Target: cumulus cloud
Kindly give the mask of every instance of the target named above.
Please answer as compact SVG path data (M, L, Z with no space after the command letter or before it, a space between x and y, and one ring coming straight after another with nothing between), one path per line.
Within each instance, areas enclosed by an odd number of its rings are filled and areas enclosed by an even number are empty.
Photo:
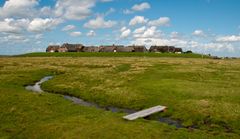
M146 18L143 16L136 16L130 20L129 25L133 26L137 24L143 24L147 23L148 19L144 19Z
M110 28L116 25L117 23L116 21L112 21L112 20L105 21L104 17L102 16L97 16L96 19L92 19L90 20L86 23L84 25L85 28L95 29L104 28Z
M56 16L66 18L64 19L76 20L80 20L84 19L89 16L90 16L92 12L91 9L92 8L95 6L96 0L58 0L55 6L55 11L54 11Z
M36 18L32 20L29 25L28 30L32 32L41 32L48 31L52 29L60 23L61 23L61 20L49 18L41 19L43 18Z
M121 38L126 38L131 34L131 30L126 28L127 27L122 27L120 31L121 31L120 39Z
M144 26L136 29L135 29L133 33L138 34L143 33L146 29L146 27Z
M89 38L90 37L96 36L96 33L92 30L91 30L86 34Z
M148 25L153 26L169 26L170 24L170 18L168 17L160 17L160 18L156 20L152 20L148 22Z
M158 31L156 26L154 26L147 28L145 26L140 28L139 28L134 31L134 33L133 37L138 38L155 38L160 36L160 31Z
M41 8L39 12L41 16L52 17L54 16L54 13L53 9L49 6L45 6Z
M70 36L76 37L81 36L82 33L78 31L74 32L69 33Z
M64 27L63 26L62 31L67 31L74 30L76 27L73 25L68 25Z
M225 36L216 38L216 41L219 42L240 42L240 36L232 35L230 36Z
M127 9L123 10L123 13L126 14L131 14L138 11L143 11L151 8L151 5L149 3L145 2L142 3L133 5L131 9Z
M174 39L175 37L175 39L180 37L180 36L178 32L171 32L170 37Z
M205 36L205 35L204 31L200 30L195 30L192 34L192 35L197 36Z
M234 52L235 49L234 48L232 44L228 43L219 43L209 42L211 43L202 44L202 45L204 49L204 51L210 50L213 51L217 52L222 51Z
M4 3L3 7L0 7L0 17L18 17L20 18L31 17L37 12L34 9L35 6L38 5L38 0L8 0Z
M146 30L142 35L141 37L144 38L154 37L158 37L159 32L158 32L156 27L154 26L151 27L147 29Z
M166 45L173 45L170 40L162 38L137 38L131 42L133 43L131 44L143 45L147 45L145 46L149 47L153 45L157 45L161 46Z
M149 3L145 2L144 2L140 4L135 4L132 8L133 11L142 11L148 9L152 8L151 7Z
M7 18L2 21L0 21L0 32L9 33L19 33L28 27L29 21L28 19L18 19L16 20L12 18Z
M29 41L28 37L25 36L21 34L7 34L5 35L0 37L0 42L3 43L13 44L18 43L24 43Z

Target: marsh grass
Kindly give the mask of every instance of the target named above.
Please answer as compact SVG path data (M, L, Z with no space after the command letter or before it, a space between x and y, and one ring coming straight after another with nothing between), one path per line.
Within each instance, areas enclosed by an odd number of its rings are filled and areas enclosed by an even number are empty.
M0 58L0 137L5 138L239 138L240 130L240 96L239 92L240 88L240 60L221 60L182 58L166 58L106 57L99 58L91 57L72 58L52 57L19 57L17 58ZM97 103L102 106L114 106L139 110L145 108L157 105L164 105L168 107L167 112L156 114L165 117L170 117L181 122L186 127L197 127L197 129L180 129L158 122L141 119L131 122L122 120L123 113L113 113L93 108L75 105L65 99L59 94L67 94L73 96L80 97L85 100ZM24 89L25 85L32 84L47 75L54 75L53 79L46 82L42 85L43 89L52 93L44 93L40 94L29 92Z
M184 54L166 53L154 53L144 52L146 53L140 52L136 52L132 53L128 52L121 52L117 53L109 52L94 52L96 53L90 52L74 52L56 53L52 53L39 52L35 53L31 53L19 55L15 56L18 57L177 57L194 58L210 58L209 56L205 55L192 53L188 54Z

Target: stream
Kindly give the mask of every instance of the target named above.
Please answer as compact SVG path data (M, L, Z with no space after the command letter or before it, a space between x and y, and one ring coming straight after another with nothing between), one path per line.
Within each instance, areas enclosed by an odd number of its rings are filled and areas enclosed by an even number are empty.
M107 106L103 107L95 103L86 101L82 99L75 97L67 95L63 95L64 99L68 100L74 103L75 104L90 107L95 107L95 108L104 110L114 112L122 112L127 114L131 114L137 112L136 110L121 108L111 106ZM146 117L143 119L149 120L153 120L168 124L169 125L175 126L177 128L187 128L189 127L184 127L180 121L171 119L171 118L166 117L162 117L158 116L157 118L151 119L150 117ZM45 92L41 88L41 84L53 78L53 76L47 76L41 79L41 80L37 82L33 85L29 85L25 87L25 89L30 91L40 93ZM51 92L46 92L48 93L50 93Z

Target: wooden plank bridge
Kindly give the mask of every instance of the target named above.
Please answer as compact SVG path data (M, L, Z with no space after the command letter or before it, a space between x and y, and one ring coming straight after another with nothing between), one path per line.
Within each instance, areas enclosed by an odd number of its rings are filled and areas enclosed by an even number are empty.
M135 113L128 115L124 116L123 118L127 120L134 120L138 118L142 118L158 112L163 111L167 108L166 106L162 106L158 105L159 106L155 106L141 111L139 111Z

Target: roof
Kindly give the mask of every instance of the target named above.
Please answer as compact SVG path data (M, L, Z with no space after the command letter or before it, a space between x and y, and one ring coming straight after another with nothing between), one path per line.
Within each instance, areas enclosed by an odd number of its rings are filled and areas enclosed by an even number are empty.
M116 51L119 52L133 52L134 50L134 48L132 47L116 47Z
M60 48L60 46L58 45L49 45L46 50L48 51L52 50L56 50Z
M100 46L100 51L103 52L114 52L112 51L116 50L116 46Z

